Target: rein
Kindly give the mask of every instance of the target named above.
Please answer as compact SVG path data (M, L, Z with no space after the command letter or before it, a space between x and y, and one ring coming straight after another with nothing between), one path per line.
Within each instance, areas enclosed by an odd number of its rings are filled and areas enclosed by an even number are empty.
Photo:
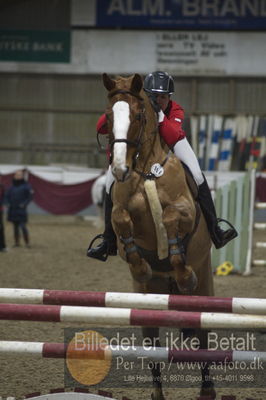
M158 176L157 174L153 172L145 173L136 169L134 169L136 173L137 173L141 176L146 180L150 180L158 178ZM160 163L157 164L157 168L162 169L163 169L164 164L165 165L169 158L171 153L171 151L170 149L167 155L163 161L164 162Z

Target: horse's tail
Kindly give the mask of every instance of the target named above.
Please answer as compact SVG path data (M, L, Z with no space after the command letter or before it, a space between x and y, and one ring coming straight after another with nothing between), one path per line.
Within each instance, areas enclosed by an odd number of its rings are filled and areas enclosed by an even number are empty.
M157 241L157 250L159 259L163 259L168 257L168 241L166 229L163 223L162 216L163 210L159 199L157 190L156 185L154 180L145 180L144 185L145 191L147 196L151 212L155 226Z

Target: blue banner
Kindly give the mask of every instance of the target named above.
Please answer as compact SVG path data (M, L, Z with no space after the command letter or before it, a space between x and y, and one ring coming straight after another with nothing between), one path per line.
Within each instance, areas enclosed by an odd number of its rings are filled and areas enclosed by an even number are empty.
M164 29L211 30L266 30L266 0L97 0L96 26L101 28L122 27L120 28L160 29Z

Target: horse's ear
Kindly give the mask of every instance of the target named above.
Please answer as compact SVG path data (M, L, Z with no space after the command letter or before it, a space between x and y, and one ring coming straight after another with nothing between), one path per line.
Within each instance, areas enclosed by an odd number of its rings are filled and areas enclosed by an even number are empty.
M131 91L137 93L139 93L141 91L143 84L143 82L141 76L139 74L135 74L132 80L131 87Z
M103 73L102 77L105 88L109 91L110 91L115 88L115 81L110 78L108 74L104 73Z

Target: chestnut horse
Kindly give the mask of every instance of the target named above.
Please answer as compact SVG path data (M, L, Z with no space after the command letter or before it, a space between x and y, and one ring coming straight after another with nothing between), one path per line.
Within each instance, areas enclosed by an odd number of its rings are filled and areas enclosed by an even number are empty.
M196 200L197 188L195 184L188 185L188 178L180 161L173 155L162 141L158 131L157 115L142 87L142 78L137 74L127 78L119 77L114 81L107 74L103 74L103 83L108 92L109 105L106 111L111 151L111 166L115 181L112 190L113 207L112 222L118 241L119 255L128 263L133 279L134 292L147 293L181 293L197 295L214 295L210 255L211 243L206 223ZM152 371L154 389L152 395L153 400L164 400L160 378L160 369L155 367ZM202 370L202 381L201 394L216 397L207 367ZM144 337L158 337L159 328L143 328ZM207 348L207 332L200 331L196 333L200 340L202 348Z

